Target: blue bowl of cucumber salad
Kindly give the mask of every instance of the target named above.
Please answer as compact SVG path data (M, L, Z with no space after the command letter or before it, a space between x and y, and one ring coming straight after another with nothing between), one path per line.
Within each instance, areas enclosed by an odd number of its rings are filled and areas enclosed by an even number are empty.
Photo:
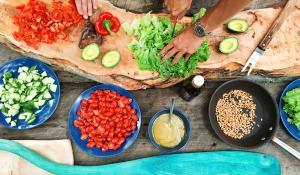
M20 59L15 59L4 64L0 67L0 124L8 128L21 130L33 128L43 123L52 116L58 105L60 98L60 90L59 81L56 75L48 65L38 60L30 58L18 58Z

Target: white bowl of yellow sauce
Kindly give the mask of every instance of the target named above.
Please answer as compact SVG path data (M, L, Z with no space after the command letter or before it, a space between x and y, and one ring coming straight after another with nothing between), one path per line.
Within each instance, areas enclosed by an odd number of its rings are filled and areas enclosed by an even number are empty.
M168 108L160 111L155 114L151 119L148 126L148 136L150 141L155 148L162 152L169 153L176 152L182 149L187 145L191 135L191 128L190 123L186 116L180 111L178 109L174 109L173 115L172 116L170 121L169 117L169 113L170 109Z

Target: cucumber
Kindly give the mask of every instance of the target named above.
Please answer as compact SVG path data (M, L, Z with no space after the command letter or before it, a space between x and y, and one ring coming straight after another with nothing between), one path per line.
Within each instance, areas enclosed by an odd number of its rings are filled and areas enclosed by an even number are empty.
M248 24L246 20L245 19L241 19L235 18L236 19L231 19L227 24L227 29L231 31L240 33L247 32L248 28Z
M223 39L220 44L219 47L220 52L224 53L225 54L230 54L234 52L238 49L239 46L238 39L234 37L229 37L224 39Z
M6 122L13 127L18 125L18 120L25 120L26 123L29 124L35 121L37 117L33 112L46 104L52 97L52 92L57 92L57 85L55 84L55 80L51 77L49 77L45 71L41 73L36 69L37 67L35 65L31 67L22 66L24 67L19 67L18 72L19 74L14 78L10 72L5 72L2 78L4 84L0 85L0 110L5 117ZM12 117L19 115L15 120Z
M98 57L100 54L100 47L95 43L93 43L88 45L82 50L82 54L81 56L83 60L92 61L93 61L98 58Z
M120 53L117 51L114 50L110 51L106 53L105 54L102 59L101 63L104 67L108 68L112 68L116 66L120 61L121 57Z

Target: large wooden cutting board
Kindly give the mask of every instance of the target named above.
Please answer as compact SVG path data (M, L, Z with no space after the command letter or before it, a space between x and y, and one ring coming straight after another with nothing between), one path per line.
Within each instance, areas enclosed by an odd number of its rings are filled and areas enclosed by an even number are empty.
M109 83L116 84L131 90L155 87L167 87L179 82L182 79L160 79L157 72L145 71L139 70L136 62L127 48L127 45L132 39L121 30L113 37L107 36L101 46L102 54L111 49L118 49L121 53L122 59L119 65L113 69L107 69L102 67L99 63L99 58L96 63L83 61L80 57L80 51L77 46L81 32L83 29L83 24L75 27L70 30L69 40L65 41L59 41L51 45L41 44L38 50L28 47L24 42L16 41L11 34L18 28L12 23L12 17L16 13L15 6L28 1L26 0L0 0L0 42L9 47L20 52L25 55L40 59L53 65L59 66L63 69L103 83ZM215 30L208 39L212 54L210 58L207 62L199 64L197 70L193 73L202 73L208 78L213 78L232 77L241 75L239 71L241 67L246 61L253 51L262 37L279 13L281 9L269 8L245 11L235 16L242 18L246 18L249 22L250 26L248 33L236 35L239 39L240 43L240 49L232 55L225 55L218 53L217 48L219 42L226 36L232 35L225 30L223 26ZM258 61L255 72L263 75L272 76L296 76L300 75L300 23L300 9L295 7L294 11L290 17L286 20L281 29L275 36L264 56ZM131 21L135 18L140 18L144 14L135 14L113 6L111 3L105 0L99 0L99 11L110 11L119 18L121 22ZM190 21L190 18L185 18L180 22L185 23ZM51 0L42 0L50 4ZM96 19L98 14L93 15ZM300 7L300 0L297 5Z

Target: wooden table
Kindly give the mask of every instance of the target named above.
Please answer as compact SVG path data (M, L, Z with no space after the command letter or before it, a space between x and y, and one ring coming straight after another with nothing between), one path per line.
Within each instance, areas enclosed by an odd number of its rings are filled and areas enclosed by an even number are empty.
M88 155L83 152L74 145L73 145L75 160L75 164L86 165L98 165L135 159L161 154L154 149L148 141L146 134L147 126L151 116L161 108L169 105L170 96L176 97L177 103L177 108L181 109L188 117L192 125L192 136L189 144L183 152L207 151L224 150L230 150L234 149L221 141L213 132L210 126L207 112L209 99L213 92L224 80L208 80L199 96L189 103L185 102L178 97L176 92L177 87L166 89L154 89L134 91L132 92L139 102L142 112L142 129L134 145L127 150L123 154L110 158L96 158ZM0 127L0 138L15 139L62 139L69 138L67 127L67 119L69 110L71 105L79 94L86 89L96 84L90 80L65 72L58 70L54 67L61 81L61 91L62 97L59 105L53 116L45 123L39 127L25 131L19 131L11 130ZM270 142L260 148L249 150L259 152L271 154L275 156L280 160L282 169L282 174L295 175L300 171L299 161L274 143ZM262 77L249 77L264 86L278 99L281 92L287 83L291 81L291 78L285 78L273 79ZM150 8L161 9L161 0L154 0L156 5L153 5L151 0L143 0L143 4L140 0L122 1L112 0L113 3L131 10L142 12L150 10ZM284 127L280 124L278 131L276 135L277 137L300 152L300 144L288 134ZM0 45L0 62L1 64L13 58L21 57L21 55ZM255 1L250 7L262 7L269 6L275 2L279 2L279 0L273 1ZM203 6L211 6L212 1L207 1ZM195 3L192 9L198 7L200 3Z

